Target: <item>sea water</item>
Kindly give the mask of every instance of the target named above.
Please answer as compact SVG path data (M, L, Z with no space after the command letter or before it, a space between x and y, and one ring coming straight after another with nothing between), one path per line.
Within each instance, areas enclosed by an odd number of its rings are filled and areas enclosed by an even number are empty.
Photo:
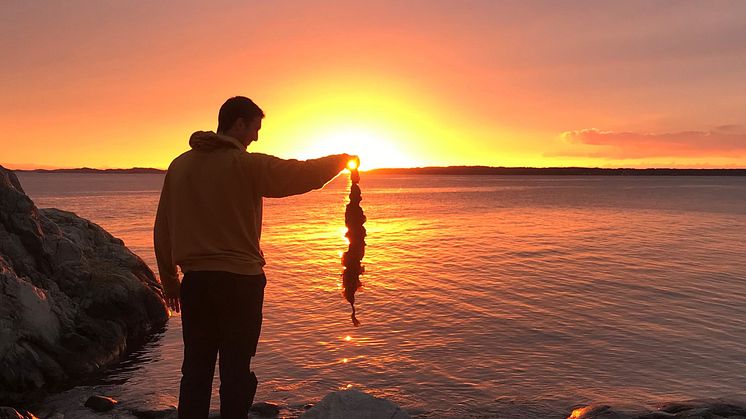
M349 182L343 174L321 190L282 199L265 199L262 245L268 264L263 328L257 355L251 364L260 381L256 400L276 402L291 416L335 389L354 388L388 398L420 417L565 417L573 406L589 403L618 403L651 406L658 402L703 397L744 396L746 385L746 177L468 176L362 174L361 185L368 232L363 290L356 295L360 328L353 327L340 288L340 254L345 250L344 211ZM21 184L39 207L54 207L71 211L104 227L156 270L152 241L152 228L163 174L90 174L20 173ZM165 330L98 382L102 392L135 405L176 404L182 357L180 316L173 316ZM218 409L218 377L213 388L213 409Z

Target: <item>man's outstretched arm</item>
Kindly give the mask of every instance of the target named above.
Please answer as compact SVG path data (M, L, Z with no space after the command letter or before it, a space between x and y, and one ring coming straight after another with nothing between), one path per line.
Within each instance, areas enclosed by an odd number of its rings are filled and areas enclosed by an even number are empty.
M287 160L268 155L254 154L257 173L258 185L261 195L265 197L283 197L305 193L315 189L319 189L339 174L347 165L350 160L357 160L356 156L345 154L332 155L315 159L301 161L292 159Z

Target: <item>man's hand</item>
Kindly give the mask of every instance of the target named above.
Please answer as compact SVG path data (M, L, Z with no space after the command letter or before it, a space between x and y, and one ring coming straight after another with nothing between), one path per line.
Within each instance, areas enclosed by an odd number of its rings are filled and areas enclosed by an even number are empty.
M354 162L354 168L358 167L360 163L360 158L356 155L342 154L341 157L342 155L343 164L344 168L350 169L350 162Z
M166 297L166 303L169 309L176 312L176 313L180 313L180 297L176 296L178 297Z

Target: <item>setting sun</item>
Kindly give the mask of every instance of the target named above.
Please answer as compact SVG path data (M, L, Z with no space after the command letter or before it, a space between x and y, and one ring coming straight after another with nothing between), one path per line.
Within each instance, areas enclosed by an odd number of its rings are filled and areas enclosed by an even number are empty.
M375 168L388 167L406 167L416 165L413 159L403 153L383 135L376 132L372 129L358 128L342 128L338 130L330 129L328 133L320 133L314 142L313 155L333 154L339 150L360 156L361 161L359 169L364 171ZM354 169L356 164L350 161L348 168Z
M420 166L436 160L438 147L424 148L422 142L426 139L432 143L448 144L449 137L437 131L434 115L438 112L427 110L433 106L415 98L423 96L413 91L411 86L400 86L394 78L380 75L376 77L360 75L335 77L333 82L324 80L299 81L293 95L269 98L267 104L268 114L264 121L260 141L251 147L256 151L303 159L313 158L330 154L346 153L360 156L359 169L363 171L383 167L409 167ZM387 85L385 89L374 90L360 86Z

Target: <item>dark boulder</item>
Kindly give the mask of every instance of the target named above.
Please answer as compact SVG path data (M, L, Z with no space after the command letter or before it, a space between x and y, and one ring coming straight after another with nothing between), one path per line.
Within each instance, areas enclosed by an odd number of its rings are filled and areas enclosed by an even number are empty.
M384 418L393 419L406 419L411 418L409 414L394 403L388 400L375 397L366 393L353 389L348 389L329 393L317 404L301 415L301 419L343 418L350 419Z
M251 413L257 416L264 417L275 417L279 415L280 409L278 405L272 403L264 402L259 402L253 404L250 409Z
M111 410L119 403L114 399L109 397L103 396L95 395L88 398L84 405L84 406L89 408L97 412L106 412Z

